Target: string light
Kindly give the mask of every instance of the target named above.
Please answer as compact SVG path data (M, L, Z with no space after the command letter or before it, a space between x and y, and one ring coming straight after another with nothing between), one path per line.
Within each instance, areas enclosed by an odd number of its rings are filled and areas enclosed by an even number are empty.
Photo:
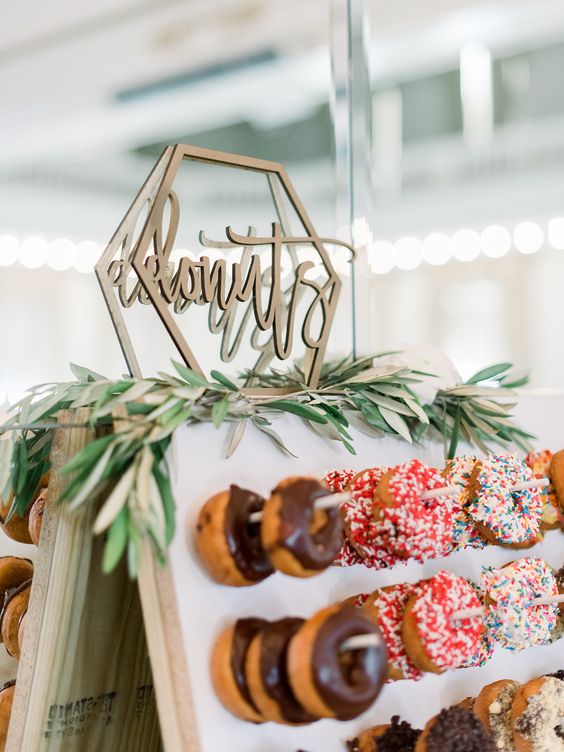
M537 222L525 221L516 224L512 231L500 225L490 225L480 231L470 228L460 228L450 235L444 232L433 232L421 238L412 235L399 237L394 240L384 239L372 240L370 234L365 238L370 269L375 274L386 274L397 268L403 271L415 270L424 261L433 266L442 266L453 259L463 262L472 262L482 254L493 259L503 257L514 248L522 254L532 254L539 251L546 243L556 250L564 250L564 215L550 218L544 227ZM72 269L82 273L92 273L103 251L103 247L92 241L73 242L65 237L50 242L39 236L29 237L22 239L11 233L0 234L0 267L8 267L18 262L27 269L36 270L46 265L54 271L61 272ZM330 247L329 255L338 273L344 276L350 276L350 264L344 255ZM299 261L312 260L317 265L307 275L315 278L319 272L317 255L309 248L304 247L297 249ZM174 249L170 259L177 262L184 254L197 259L198 254L182 249ZM205 249L212 263L217 258L226 258L221 251L214 249ZM365 228L364 217L356 220L355 229L360 237ZM285 275L292 271L288 258L283 265ZM261 263L267 264L269 257L267 253Z

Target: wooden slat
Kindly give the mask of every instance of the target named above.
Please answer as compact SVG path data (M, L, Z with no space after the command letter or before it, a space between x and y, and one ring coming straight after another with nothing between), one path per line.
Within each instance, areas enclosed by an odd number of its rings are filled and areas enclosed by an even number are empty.
M69 752L89 750L105 750L113 752L153 752L162 749L137 585L129 581L124 565L108 576L101 569L104 541L91 535L95 507L89 503L79 512L70 514L65 506L56 504L70 479L59 476L59 469L94 436L89 429L58 430L55 434L49 489L26 627L26 634L18 673L14 705L6 752ZM60 422L86 422L88 412L80 410L75 413L61 413Z

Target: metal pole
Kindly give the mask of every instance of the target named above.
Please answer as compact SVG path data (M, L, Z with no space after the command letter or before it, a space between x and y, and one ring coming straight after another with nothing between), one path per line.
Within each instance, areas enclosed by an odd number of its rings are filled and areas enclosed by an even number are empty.
M372 239L373 196L372 169L372 102L369 71L369 36L365 0L332 0L331 28L332 110L336 180L336 210L337 226L357 250L357 259L351 271L351 300L352 346L354 356L370 354L373 347L370 336L371 322L369 249Z

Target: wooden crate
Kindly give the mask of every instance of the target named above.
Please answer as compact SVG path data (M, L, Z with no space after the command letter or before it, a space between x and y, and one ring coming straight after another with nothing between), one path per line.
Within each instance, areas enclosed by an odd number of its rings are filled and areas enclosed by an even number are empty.
M114 752L155 752L162 748L152 677L137 585L128 578L125 565L108 575L102 573L103 540L90 534L95 511L92 505L73 515L57 501L69 480L59 474L59 469L93 437L91 429L58 429L54 436L50 483L34 577L6 750L12 752L69 752L91 750ZM61 415L61 421L85 422L87 415L85 410Z

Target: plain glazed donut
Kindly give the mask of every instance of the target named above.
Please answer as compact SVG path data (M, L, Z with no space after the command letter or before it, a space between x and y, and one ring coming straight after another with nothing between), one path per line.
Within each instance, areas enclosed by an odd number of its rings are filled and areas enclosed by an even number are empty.
M453 549L454 514L452 504L447 496L430 499L422 499L424 492L445 487L445 480L438 470L429 467L418 460L411 460L393 467L384 474L376 492L375 517L377 521L391 526L393 532L388 539L388 547L401 559L414 559L421 562L447 555Z
M378 629L361 610L349 605L335 604L318 612L302 626L291 640L288 655L288 667L290 682L294 693L303 707L315 716L349 720L363 713L374 701L379 694L387 674L386 647ZM378 643L368 648L342 651L341 646L347 639L357 635L374 635Z
M379 628L387 648L388 662L388 680L397 680L408 679L417 680L422 677L422 673L409 658L403 642L402 630L403 618L406 607L411 597L417 593L417 586L406 583L381 588L370 595L363 605L364 611Z
M262 546L260 538L260 523L250 523L249 518L252 513L263 510L264 498L250 491L231 484L230 489L217 494L209 499L202 508L198 517L196 539L197 548L201 559L211 577L218 583L233 586L246 586L253 585L267 578L274 571Z
M487 626L493 638L507 649L517 651L536 645L541 645L550 641L552 633L557 625L559 610L557 605L530 605L535 596L555 596L558 592L555 576L549 566L539 557L525 557L498 568L490 567L483 568L482 583L486 595L487 617Z
M564 450L560 450L553 455L550 464L550 471L549 471L551 483L554 489L555 495L560 511L564 513Z
M514 728L514 744L517 752L544 752L564 749L564 742L557 729L564 714L564 682L554 677L540 677L524 684L515 696L511 710L511 716Z
M466 580L443 570L430 579L418 583L417 590L407 603L403 620L402 632L405 648L411 660L420 670L438 673L459 667L470 660L478 651L485 629L482 616L476 616L458 621L452 620L452 615L460 609L482 608L482 603L473 586Z
M550 465L554 454L549 450L543 450L537 453L530 451L525 458L525 463L532 471L535 478L549 478L549 486L540 489L543 500L543 508L541 520L541 529L546 530L559 529L562 516L559 510L554 487L550 478Z
M28 524L28 529L31 540L35 545L39 545L39 541L45 506L47 495L47 488L44 488L40 493L30 509Z
M288 618L265 624L253 639L247 652L245 667L245 672L250 693L253 703L264 719L287 725L299 725L311 723L319 719L315 715L308 712L302 705L294 692L289 680L288 655L288 646L292 638L304 623L304 619L294 618Z
M315 509L315 500L326 496L331 492L327 485L314 478L298 477L290 477L279 483L265 504L261 530L262 544L274 568L294 577L309 577L317 574L331 565L341 549L343 538L342 518L338 506L325 509Z
M7 739L15 691L16 679L6 682L0 689L0 752L4 752Z
M0 558L0 607L7 591L12 589L31 579L34 569L32 562L28 559L14 556L5 556Z
M21 620L27 611L31 589L31 579L12 590L7 591L4 597L4 602L0 614L0 632L8 654L16 658L20 658L20 648L18 636Z
M518 682L511 680L499 680L483 687L476 698L473 709L474 713L494 740L498 749L509 751L513 749L513 729L511 717L511 708L515 697L521 686Z
M486 541L505 547L524 548L532 546L542 538L541 524L543 505L542 494L538 488L528 489L516 492L511 491L512 487L521 482L527 482L533 479L533 472L514 455L506 452L491 455L486 459L477 462L471 477L467 510L477 528Z
M417 742L414 752L498 752L492 739L472 711L453 706L442 711L428 722Z
M248 685L245 670L246 659L249 647L253 639L266 624L265 620L254 618L238 619L233 625L225 629L219 636L213 648L211 662L211 671L212 683L217 696L226 709L239 718L250 722L261 723L264 719L253 702Z

